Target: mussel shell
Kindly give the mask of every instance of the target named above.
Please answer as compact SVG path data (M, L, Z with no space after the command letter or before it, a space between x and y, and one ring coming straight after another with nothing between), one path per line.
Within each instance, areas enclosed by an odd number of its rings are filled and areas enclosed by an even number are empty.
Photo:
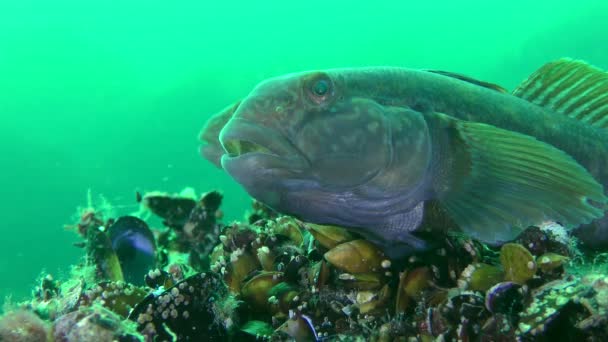
M137 322L139 331L146 335L146 340L161 341L173 341L173 334L179 341L222 341L227 338L228 332L222 321L217 319L215 305L224 302L228 295L228 289L220 277L216 273L208 272L194 275L183 280L160 294L151 294L138 304L129 315L129 319ZM229 320L233 317L224 317Z
M223 195L218 191L211 191L206 193L201 196L201 203L205 208L207 210L211 212L214 212L220 208L223 197Z
M144 278L147 286L152 289L156 289L161 287L168 288L174 285L175 281L170 273L166 271L158 269L149 271Z
M377 272L383 270L382 263L386 258L381 250L377 246L366 240L360 239L339 244L324 254L324 258L337 269L350 273L364 273Z
M254 311L261 312L265 312L269 309L268 300L271 297L270 292L274 286L280 283L283 279L283 272L262 272L244 283L241 288L241 293L242 299L250 305Z
M108 235L103 231L95 227L87 229L87 253L89 258L96 266L97 277L101 280L116 281L124 281L124 276L120 262L118 257L112 246L112 243Z
M112 282L104 281L81 293L78 302L78 307L86 307L90 306L94 303L98 303L102 306L118 314L123 317L127 317L130 310L138 304L146 296L148 292L145 288L135 286L131 284L123 282Z
M513 317L523 309L523 304L524 296L522 292L522 286L514 282L508 281L496 284L486 292L485 302L485 306L488 311L495 314L500 313L508 316Z
M152 232L144 221L138 218L131 216L122 216L114 224L109 227L107 233L111 242L112 248L118 257L124 278L127 282L138 285L144 285L144 278L148 271L155 267L156 259L155 260L156 246L154 236Z
M537 267L534 256L521 244L511 243L506 243L501 247L500 256L500 260L504 270L506 280L512 281L523 285L535 275Z
M483 318L487 315L484 305L484 297L474 292L462 292L449 298L447 303L442 306L442 315L453 324L460 324L463 319L465 319L470 322L476 322Z
M277 330L277 331L285 333L292 339L296 341L317 341L319 340L315 329L314 324L311 318L305 315L301 314L295 314L284 322Z
M197 201L191 198L160 193L151 193L143 195L142 202L145 207L149 208L154 214L164 219L167 226L174 228L181 228L188 218L192 210L196 207Z
M304 267L308 265L309 261L305 256L301 255L296 255L286 264L284 273L287 280L296 283L303 277L300 270Z

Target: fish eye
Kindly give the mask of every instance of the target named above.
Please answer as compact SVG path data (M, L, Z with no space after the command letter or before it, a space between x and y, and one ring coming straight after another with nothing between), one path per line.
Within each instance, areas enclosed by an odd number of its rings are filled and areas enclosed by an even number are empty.
M329 84L326 79L322 79L315 82L312 88L313 93L318 96L324 96L328 93L329 89Z
M308 86L308 92L310 97L315 103L319 104L325 101L333 95L333 84L331 80L325 74L321 73L316 75L310 82Z

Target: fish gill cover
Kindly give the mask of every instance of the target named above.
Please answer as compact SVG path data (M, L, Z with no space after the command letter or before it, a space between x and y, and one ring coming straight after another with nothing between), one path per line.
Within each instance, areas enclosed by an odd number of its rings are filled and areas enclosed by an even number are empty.
M280 5L263 5L253 2L232 3L137 1L122 2L30 1L0 3L0 111L2 119L0 157L3 218L0 298L9 297L0 324L0 340L135 340L153 336L166 340L202 337L236 340L259 337L300 340L349 338L388 339L417 336L424 340L438 337L496 339L530 338L606 338L606 262L604 250L577 244L568 232L552 222L526 229L517 239L501 246L487 245L460 235L442 237L431 250L394 260L369 239L339 227L323 226L282 217L250 199L236 182L197 155L195 135L210 115L243 98L263 79L305 70L384 65L449 71L496 83L510 91L542 64L568 55L607 70L605 2L592 0L557 6L553 1L494 3L489 2L408 4L396 0L365 3L312 1ZM118 250L113 248L109 228L122 217L129 221L142 219L153 234L155 246L154 269L148 270L149 257L128 264L130 239L123 239ZM430 202L424 214L439 217L439 227L453 224L440 207ZM215 195L154 193L146 190L178 191L188 185ZM586 241L606 239L605 232L588 230ZM135 191L142 189L140 204L133 200ZM137 211L142 203L153 215ZM221 189L221 207L215 190ZM82 199L91 188L90 201Z

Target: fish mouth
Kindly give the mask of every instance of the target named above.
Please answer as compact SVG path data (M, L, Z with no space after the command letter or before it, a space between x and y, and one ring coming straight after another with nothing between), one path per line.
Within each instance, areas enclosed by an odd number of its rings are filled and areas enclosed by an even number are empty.
M309 163L304 155L285 137L275 130L251 122L243 119L232 118L220 133L220 142L225 152L222 157L222 165L229 164L238 164L249 165L254 160L257 168L274 169L281 169L295 171L302 170L308 167Z
M223 143L223 146L229 157L233 158L249 153L254 153L273 154L269 149L257 143L248 140L232 139L233 140L228 140Z

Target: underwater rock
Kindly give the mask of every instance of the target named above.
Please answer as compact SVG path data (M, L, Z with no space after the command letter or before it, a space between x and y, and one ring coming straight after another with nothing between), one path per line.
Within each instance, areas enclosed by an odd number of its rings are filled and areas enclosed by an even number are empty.
M595 291L590 284L584 282L579 278L571 277L550 282L532 291L532 301L521 311L516 333L519 338L533 338L541 336L548 339L552 336L554 338L570 340L581 338L585 335L581 329L575 329L576 322L580 321L593 315L593 302Z
M535 257L550 252L557 253L562 255L569 256L570 249L567 243L568 237L566 232L566 228L556 223L548 222L540 227L532 226L527 228L519 235L515 241L523 246L531 252Z
M52 341L50 325L35 314L30 311L24 310L17 310L9 312L2 316L0 316L0 341L13 342L41 342Z
M219 223L221 195L215 191L203 195L187 214L170 216L173 227L151 233L143 221L130 217L104 221L92 209L83 215L77 227L86 237L88 263L75 268L73 278L63 282L47 276L41 278L33 294L33 300L20 306L35 313L44 320L55 322L58 341L73 338L89 339L92 330L104 338L129 341L144 336L146 340L294 340L299 341L368 340L372 341L439 340L484 341L545 340L558 338L604 340L608 339L608 277L600 273L574 277L567 274L590 271L575 269L588 257L577 252L572 244L564 240L558 225L554 229L533 227L526 229L515 242L498 247L487 245L461 234L451 234L434 241L433 247L401 259L389 259L372 243L339 227L312 225L288 216L281 216L258 203L251 218L257 215L254 225L236 222L226 225ZM157 245L153 252L144 246L149 261L159 260L133 279L128 276L135 273L128 262L140 249L139 239ZM134 328L120 320L127 315ZM603 264L600 254L593 262Z
M154 235L146 223L142 220L136 217L130 216L123 216L119 218L108 228L107 233L111 242L112 248L118 258L122 272L125 281L137 285L144 285L144 278L148 271L154 268L156 263L156 245Z
M135 329L135 324L125 323L122 319L112 312L106 309L99 307L93 307L89 308L82 308L77 311L72 312L62 316L57 319L53 327L53 336L55 342L70 342L75 341L88 342L111 341L141 341L142 337Z
M226 339L234 323L234 307L237 303L230 299L228 289L218 275L211 272L197 274L187 278L162 292L151 294L138 304L132 311L128 318L137 323L137 329L150 340L175 340L184 341L189 340L222 341Z

